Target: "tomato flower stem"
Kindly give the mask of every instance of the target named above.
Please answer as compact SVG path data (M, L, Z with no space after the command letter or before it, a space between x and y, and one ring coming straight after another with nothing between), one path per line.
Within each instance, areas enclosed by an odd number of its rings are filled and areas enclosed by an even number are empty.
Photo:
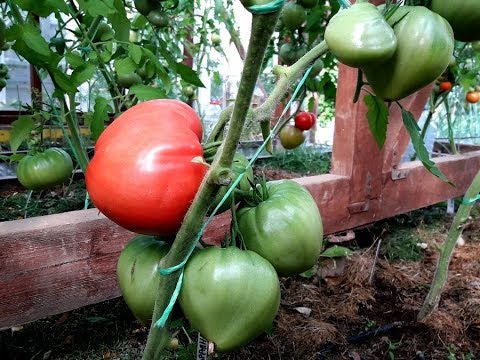
M253 94L257 78L261 70L262 62L265 52L274 30L280 11L274 13L262 15L253 15L252 22L252 32L245 61L236 101L234 106L230 125L225 139L217 154L211 167L203 181L197 194L185 217L184 221L169 252L160 263L160 268L170 268L180 263L189 256L197 238L197 234L201 231L205 217L213 199L220 187L212 181L218 168L230 168L235 154ZM152 323L143 356L143 360L153 360L162 359L163 351L170 338L168 331L168 321L166 326L159 328L155 326L156 321L161 317L169 302L182 271L176 271L169 275L161 275L153 315Z

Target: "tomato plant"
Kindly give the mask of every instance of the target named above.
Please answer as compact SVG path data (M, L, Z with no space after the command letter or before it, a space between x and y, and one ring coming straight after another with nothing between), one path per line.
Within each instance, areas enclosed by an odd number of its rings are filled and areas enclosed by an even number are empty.
M26 188L32 190L40 190L49 188L61 184L71 177L73 169L73 163L69 154L62 149L53 147L32 155L27 155L21 159L17 166L16 173L19 182Z
M217 352L226 352L234 350L244 345L267 329L272 323L278 311L280 302L280 289L279 280L275 270L269 262L259 255L251 251L243 251L234 247L225 248L211 247L194 253L185 267L183 284L179 296L179 303L185 315L192 327L196 329L208 340L214 343Z
M294 126L286 124L280 131L279 134L279 138L282 146L286 149L293 149L301 145L305 141L305 137L302 130Z
M280 275L292 275L301 273L313 267L319 258L323 237L323 228L320 213L314 199L306 189L294 181L288 180L267 182L265 189L260 190L262 202L251 204L247 202L241 205L237 213L238 229L247 249L254 251L268 260L274 267Z
M121 290L123 298L131 311L141 322L145 324L150 322L152 317L156 294L158 290L158 286L160 274L158 273L159 261L165 256L169 249L170 245L152 236L142 235L138 235L129 241L121 253L118 260L116 272L119 286Z
M466 93L466 101L472 104L474 104L480 101L480 92L476 91L470 91Z
M97 141L94 155L86 171L86 185L92 201L99 210L116 223L137 233L153 235L174 235L179 228L186 212L191 203L208 168L202 161L203 150L200 141L202 137L202 127L199 117L192 108L178 100L150 100L137 105L126 111L111 124L102 134Z
M315 118L313 114L308 112L299 112L295 117L294 119L295 127L303 131L305 131L311 129L315 123Z

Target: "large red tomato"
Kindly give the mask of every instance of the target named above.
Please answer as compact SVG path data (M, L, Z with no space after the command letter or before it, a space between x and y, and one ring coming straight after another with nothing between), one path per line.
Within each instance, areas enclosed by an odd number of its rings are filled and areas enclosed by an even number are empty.
M199 117L191 107L177 100L161 99L141 103L127 110L105 129L96 143L94 155L86 171L86 187L91 199L96 207L109 218L121 226L137 233L152 235L172 235L177 232L207 170L207 166L195 160L202 157L203 151L201 144L202 126Z

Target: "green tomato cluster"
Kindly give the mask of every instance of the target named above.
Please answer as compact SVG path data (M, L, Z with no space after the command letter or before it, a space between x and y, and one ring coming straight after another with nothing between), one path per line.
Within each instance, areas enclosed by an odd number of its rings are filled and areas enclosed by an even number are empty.
M449 23L439 15L422 6L401 6L386 20L381 12L385 7L378 8L368 3L358 3L345 10L339 12L331 20L325 31L325 40L333 55L343 64L361 69L377 96L387 101L394 101L399 100L417 91L437 79L445 70L450 62L454 48L454 39L452 29Z
M164 28L169 26L169 18L167 14L163 8L161 2L165 0L134 0L135 7L140 14L146 17L149 22L155 27L160 28Z

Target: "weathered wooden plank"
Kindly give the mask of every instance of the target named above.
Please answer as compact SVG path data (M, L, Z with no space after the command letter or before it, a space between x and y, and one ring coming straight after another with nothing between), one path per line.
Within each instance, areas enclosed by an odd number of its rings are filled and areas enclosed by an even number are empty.
M23 271L30 271L45 267L49 267L71 262L79 261L93 257L120 251L124 245L134 234L111 222L95 209L90 209L86 211L75 211L66 213L5 222L0 223L0 277L5 277L18 272L19 268Z
M57 314L88 305L104 301L121 295L117 285L115 271L119 252L114 252L106 255L94 256L84 259L52 266L42 267L28 271L22 270L22 261L18 262L16 272L10 271L10 275L6 276L2 274L0 281L0 330L17 325L24 324L48 316Z

